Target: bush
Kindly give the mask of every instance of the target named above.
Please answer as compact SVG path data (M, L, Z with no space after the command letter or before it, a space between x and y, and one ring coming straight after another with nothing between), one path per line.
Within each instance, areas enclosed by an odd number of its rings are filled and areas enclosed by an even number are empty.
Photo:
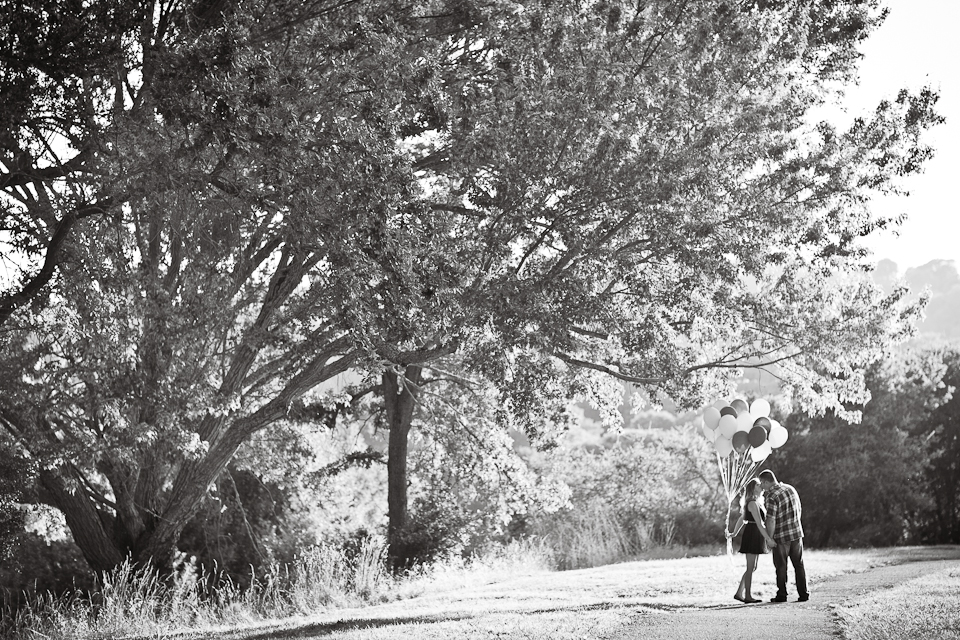
M186 526L178 543L178 548L208 572L217 572L217 582L226 579L244 589L250 587L251 571L259 572L272 565L292 562L300 549L311 547L317 541L310 531L305 512L295 492L271 482L265 482L252 471L231 467L218 480L216 493L206 498L197 514Z
M675 546L696 547L721 543L725 502L714 462L704 439L692 430L667 430L635 431L630 437L610 442L611 446L598 448L572 447L553 453L544 466L544 474L560 479L570 487L572 508L552 515L542 514L533 519L532 531L553 544L559 568L589 567L628 559L655 549Z
M406 560L404 569L415 565L426 564L455 555L465 554L469 536L469 530L473 522L467 515L452 505L428 501L421 499L415 501L413 507L410 511L406 525L398 532L396 549L391 551L398 557Z
M93 589L94 577L79 549L71 540L48 541L36 533L22 531L10 539L10 549L14 552L11 558L0 564L0 589L2 593L5 615L15 614L26 602L40 594L48 593L58 597L79 589Z
M674 528L674 540L679 544L691 547L714 544L722 540L722 522L716 519L716 514L712 511L708 511L702 508L690 507L678 510L673 514Z

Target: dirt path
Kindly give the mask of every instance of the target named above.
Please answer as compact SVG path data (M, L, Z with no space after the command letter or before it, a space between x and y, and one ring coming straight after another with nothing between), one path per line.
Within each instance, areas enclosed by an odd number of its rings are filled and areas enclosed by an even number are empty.
M960 559L942 559L938 560L921 560L871 569L864 572L839 576L819 583L815 590L811 589L811 601L797 604L794 594L787 603L769 603L744 605L730 599L733 604L718 604L667 612L656 610L639 610L632 622L617 632L610 640L655 640L666 639L727 640L768 640L773 637L782 640L822 640L839 637L840 633L834 612L835 608L870 592L891 587L925 574L960 566Z

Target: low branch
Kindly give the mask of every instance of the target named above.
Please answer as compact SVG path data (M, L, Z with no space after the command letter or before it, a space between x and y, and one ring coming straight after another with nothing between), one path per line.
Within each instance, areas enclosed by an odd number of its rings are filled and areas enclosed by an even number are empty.
M643 377L626 374L612 368L608 365L586 361L560 352L554 352L553 355L568 364L605 373L623 381L639 384L657 384L665 382L671 378L665 376L651 377ZM678 377L683 377L698 370L714 368L721 369L741 368L762 369L788 360L795 359L804 353L800 350L795 353L785 355L781 357L761 362L748 363L741 360L729 361L715 361L691 366L683 370Z
M63 178L82 168L83 163L87 154L79 153L65 163L43 168L31 168L27 170L22 170L0 173L0 189L21 186Z
M367 450L348 453L346 456L313 472L308 474L307 481L312 484L321 482L326 479L339 474L352 467L358 467L369 468L374 464L386 464L384 453L368 448Z
M108 198L100 202L89 204L78 208L65 214L58 224L47 246L44 263L39 272L22 286L19 291L7 294L0 298L0 325L4 324L14 312L18 308L33 299L49 282L53 276L60 260L60 255L72 228L77 221L83 218L104 213L112 206L112 200Z
M563 353L555 352L553 355L568 364L575 366L594 370L605 373L623 381L630 382L637 384L655 384L664 382L669 378L663 377L640 377L624 374L609 367L609 366L578 359Z
M438 378L437 380L449 379L448 380L460 383L469 388L472 388L479 385L479 382L472 380L430 365L423 365L424 368L440 374L446 378Z

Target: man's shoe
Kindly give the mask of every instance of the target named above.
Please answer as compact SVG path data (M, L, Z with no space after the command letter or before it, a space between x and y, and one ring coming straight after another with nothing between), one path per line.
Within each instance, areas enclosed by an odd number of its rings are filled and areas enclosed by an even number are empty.
M797 602L807 602L809 599L809 594L805 595L799 596Z
M787 602L787 601L786 597L774 597L769 600L770 602L777 603L782 603Z

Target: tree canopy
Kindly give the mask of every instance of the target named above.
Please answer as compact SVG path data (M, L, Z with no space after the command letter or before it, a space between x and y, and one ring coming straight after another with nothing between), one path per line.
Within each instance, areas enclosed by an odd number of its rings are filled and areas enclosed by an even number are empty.
M280 421L312 420L341 401L323 384L348 370L379 372L428 367L453 353L500 389L504 420L528 428L573 392L604 396L602 379L628 381L688 404L730 384L744 365L771 370L804 409L840 411L866 398L862 371L892 342L909 334L916 312L898 290L886 297L865 278L861 238L892 223L869 211L870 193L896 188L898 178L919 170L930 151L919 138L937 120L932 92L902 93L841 132L808 116L855 77L856 46L883 18L876 1L741 2L657 0L641 6L623 2L270 2L28 0L3 6L12 19L0 28L0 79L7 108L0 123L0 211L5 258L23 272L7 280L0 302L0 365L4 381L0 423L37 470L39 497L60 508L92 567L110 568L128 554L163 565L203 495L243 442Z

